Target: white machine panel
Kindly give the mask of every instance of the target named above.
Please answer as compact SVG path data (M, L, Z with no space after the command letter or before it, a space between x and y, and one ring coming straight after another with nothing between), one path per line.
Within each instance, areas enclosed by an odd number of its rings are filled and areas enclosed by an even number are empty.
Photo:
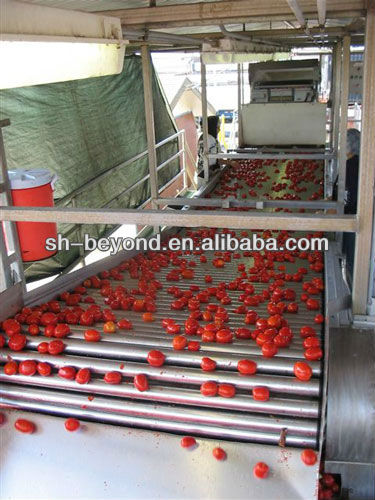
M241 110L243 137L243 145L250 146L273 145L323 145L326 141L326 104L322 103L311 102L309 103L253 103L244 105Z

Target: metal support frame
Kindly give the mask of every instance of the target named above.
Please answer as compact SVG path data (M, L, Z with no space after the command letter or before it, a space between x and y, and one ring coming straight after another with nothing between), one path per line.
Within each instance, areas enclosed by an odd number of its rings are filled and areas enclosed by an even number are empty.
M150 180L151 198L151 205L153 206L153 200L158 197L158 187L157 164L155 136L153 101L151 70L150 50L148 46L142 44L141 49L144 96L144 105L145 111L146 129L148 148L148 156Z
M365 51L364 56L363 96L362 113L362 127L359 176L357 214L359 221L359 230L357 234L354 264L353 291L353 314L366 314L369 299L368 295L369 287L369 263L371 259L371 252L375 252L371 247L372 240L371 236L374 229L373 223L375 170L374 166L375 150L375 56L374 48L375 44L375 4L373 0L369 5L366 20Z
M337 153L338 147L339 127L340 121L340 108L341 86L342 55L342 42L340 39L334 47L332 56L333 58L333 81L334 87L333 92L332 115L331 123L332 133L332 146L333 150Z
M203 144L203 157L204 179L206 184L209 180L209 172L208 149L208 132L207 109L207 91L206 70L206 66L203 61L202 52L200 57L201 71L201 84L202 106L202 122Z
M16 283L20 282L23 290L25 291L25 284L23 266L16 226L13 222L9 222L8 227L3 223L0 227L0 291L11 287ZM12 199L10 191L10 186L3 137L2 128L10 125L10 120L0 120L0 168L1 182L0 199L2 198L5 206L12 206Z
M329 160L336 156L332 153L308 153L304 154L292 153L219 153L217 154L208 154L208 159L232 159L236 160L247 159L262 159L266 160L270 159L289 160L297 159L318 160Z
M345 195L346 169L346 162L347 158L346 154L347 132L348 102L349 90L350 53L350 36L345 36L343 40L342 65L341 80L342 78L341 89L341 98L339 130L338 157L338 194L337 198L339 202L343 202Z

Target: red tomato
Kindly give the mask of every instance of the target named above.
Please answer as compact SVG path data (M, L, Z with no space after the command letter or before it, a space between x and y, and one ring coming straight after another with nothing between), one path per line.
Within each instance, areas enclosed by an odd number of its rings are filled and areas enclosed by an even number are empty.
M8 361L4 366L3 370L6 375L13 375L17 374L18 370L18 365L16 361Z
M212 452L215 459L222 461L226 459L227 455L225 451L221 448L219 447L215 447Z
M275 356L276 353L277 355L278 350L277 346L272 342L266 341L262 346L262 355L267 358Z
M75 377L75 381L79 384L88 384L91 378L91 373L89 368L82 368L80 369L79 369Z
M133 327L132 322L128 320L123 318L124 319L120 319L117 323L118 328L125 330L131 330Z
M199 351L200 349L200 343L196 341L189 341L187 347L189 351Z
M36 373L37 369L37 364L35 361L31 360L24 360L19 363L19 374L27 376L32 376Z
M186 448L190 448L196 445L196 441L194 437L189 436L185 436L180 440L181 447Z
M114 371L110 372L107 372L104 376L104 380L107 384L116 385L120 384L122 380L122 376L121 373Z
M201 385L200 390L201 394L208 397L212 397L217 395L218 390L218 386L216 382L208 381L206 382L205 382Z
M48 353L52 355L57 355L63 352L65 348L65 344L60 340L54 340L48 343Z
M142 318L144 322L152 322L154 321L154 317L152 313L150 312L145 312L144 314L143 312Z
M263 479L267 478L269 471L269 469L268 465L263 462L259 462L254 466L253 471L253 473L255 477L259 479Z
M165 361L165 355L161 352L157 350L150 350L147 356L147 360L150 365L155 367L159 367L163 365Z
M177 336L175 337L174 337L172 342L174 350L183 350L187 345L187 339L183 336Z
M15 429L20 432L24 433L31 434L35 431L35 424L32 422L28 420L24 419L17 419L14 425Z
M39 334L40 332L40 330L39 325L35 324L30 324L28 328L28 333L31 335L35 336Z
M141 392L146 391L150 388L149 387L147 376L143 374L138 374L134 376L134 385L137 390Z
M317 346L313 347L310 347L306 349L304 353L304 357L308 360L313 361L319 360L322 358L323 354L322 349L319 347L315 347Z
M312 370L310 366L306 363L301 361L302 362L296 362L294 365L294 373L296 377L300 380L305 381L309 381L312 376Z
M253 396L253 399L259 401L268 401L269 399L269 392L268 388L264 387L254 387L252 392Z
M44 330L44 336L49 337L54 337L55 329L55 325L51 324L49 325L47 325Z
M304 339L303 346L306 349L313 347L320 347L320 341L318 337L314 337L307 337Z
M23 334L19 333L15 333L9 338L8 342L8 346L11 350L16 351L20 351L25 347L27 340L26 336Z
M210 358L206 357L203 357L201 361L201 369L204 371L214 371L216 368L216 362Z
M279 314L275 314L275 315L270 316L267 320L268 325L272 327L278 328L281 326L282 318Z
M317 310L320 308L320 304L319 300L315 299L309 298L306 302L307 309L310 310Z
M316 336L316 331L313 327L307 326L303 326L300 330L300 336L303 338L314 336Z
M325 318L324 317L322 314L317 314L314 319L314 322L318 324L319 324L323 323Z
M65 367L61 367L58 371L58 375L62 378L63 378L70 380L74 380L76 375L76 370L74 367L68 366L63 366Z
M64 425L66 430L70 432L73 432L79 429L80 427L80 423L77 419L73 418L69 418L65 421Z
M103 326L103 332L111 334L116 332L116 323L115 325L114 321L107 321Z
M247 339L251 338L251 332L249 329L245 328L237 328L236 332L235 330L236 338L241 339Z
M50 376L52 371L52 366L45 362L38 362L37 367L38 374L42 376Z
M315 464L317 461L317 456L314 450L312 449L304 449L301 454L301 458L305 465L311 466Z
M21 333L21 326L19 322L17 320L13 319L8 319L3 322L2 327L4 329L8 336L11 336L17 333Z
M243 359L238 362L237 366L237 370L243 375L252 375L256 373L257 369L257 365L254 361L246 359Z
M71 332L69 325L64 323L60 323L56 325L54 331L54 337L59 338L63 338L69 335Z
M222 384L219 384L218 388L218 392L219 396L226 398L231 398L235 396L236 392L236 390L234 386L230 384L224 384L226 383Z
M180 333L181 328L180 325L173 323L169 323L165 328L167 333L172 335L176 335Z
M85 340L88 342L96 342L100 341L101 337L100 333L98 330L92 329L87 329L89 330L85 330L84 335Z
M47 313L42 314L40 321L43 326L52 325L56 326L58 319L55 313L49 312L45 312Z
M217 331L215 336L216 340L216 342L221 343L228 343L232 342L233 338L233 335L229 329L224 328Z

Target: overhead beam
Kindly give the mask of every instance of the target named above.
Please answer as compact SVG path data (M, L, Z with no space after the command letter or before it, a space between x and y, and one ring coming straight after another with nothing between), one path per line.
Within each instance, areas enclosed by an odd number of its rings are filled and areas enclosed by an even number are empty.
M236 22L246 23L252 20L294 20L295 18L288 5L284 0L276 2L272 0L239 0L234 1L226 0L218 2L203 2L191 4L181 4L131 9L123 9L104 11L100 14L119 17L124 26L146 26L150 28L164 28L182 26L207 25ZM365 0L329 0L327 7L327 18L337 18L362 17L365 13ZM306 19L317 19L317 7L316 0L300 0L300 5Z
M280 213L257 213L222 211L179 211L171 210L103 209L40 207L0 207L0 220L6 221L10 220L17 221L54 222L76 224L102 224L119 225L126 224L130 221L134 224L157 226L182 227L208 227L242 229L249 229L253 228L301 231L313 231L334 232L338 231L357 232L357 216L347 215L336 215L298 214L287 215Z
M306 33L304 29L298 28L293 29L280 29L258 30L236 31L232 31L231 34L236 34L252 36L260 38L286 38L291 37L295 38L300 36L306 38ZM323 30L325 35L333 37L342 37L348 34L357 35L359 36L364 34L364 25L353 25L351 24L344 27L327 27ZM222 37L222 32L218 31L217 32L203 33L196 33L189 35L189 37L196 38L201 38L203 37L211 39ZM321 35L321 28L310 28L309 30L311 35Z
M299 4L297 0L287 0L287 2L289 6L296 18L302 29L306 26L306 20Z

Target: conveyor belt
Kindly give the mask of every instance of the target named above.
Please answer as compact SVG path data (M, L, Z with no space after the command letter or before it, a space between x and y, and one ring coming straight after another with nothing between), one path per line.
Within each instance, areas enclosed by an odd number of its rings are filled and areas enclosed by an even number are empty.
M252 258L233 259L219 270L212 266L213 252L206 252L207 263L201 264L196 255L184 255L183 259L196 261L194 279L170 282L165 279L171 265L154 274L164 288L157 293L155 319L152 323L144 323L139 312L115 310L116 320L126 318L133 322L133 330L104 335L99 343L89 343L84 340L85 326L71 325L71 335L63 340L67 347L62 355L55 356L40 354L36 346L46 338L28 336L27 351L15 352L6 349L0 350L0 362L6 362L9 356L16 361L28 359L47 362L54 367L55 375L51 377L13 375L0 374L2 385L0 392L2 406L122 425L241 441L278 445L281 435L285 435L285 445L301 447L318 447L321 362L309 362L314 375L309 382L301 382L293 374L294 362L304 360L302 340L299 336L299 329L305 325L313 325L321 336L320 326L314 324L313 319L317 311L308 311L302 302L298 314L284 314L295 335L289 348L281 348L273 358L265 358L253 340L234 339L233 344L202 343L198 352L172 350L172 336L166 334L160 323L163 318L173 317L181 326L190 314L190 310L170 311L172 297L167 292L168 286L175 285L184 290L193 284L206 289L205 275L211 274L213 279L209 286L214 286L222 282L228 283L238 276L237 266L242 262L248 267L252 264ZM200 394L199 387L205 381L233 384L238 392L234 398L205 397ZM82 385L57 377L56 370L64 365L78 368L90 368L93 377L88 385ZM229 313L228 327L234 332L237 327L245 327L243 315L232 311L243 303L239 301L240 291L226 290L233 303L225 307ZM245 357L257 362L257 374L243 377L237 371L237 362ZM309 269L306 260L297 258L294 263L282 262L289 274L303 266L308 269L304 282L321 275ZM146 361L147 353L153 349L160 349L166 356L165 365L160 368L151 367ZM149 391L139 392L133 386L133 376L140 373L147 374L150 385ZM250 391L257 386L269 387L271 398L267 402L254 401ZM109 385L103 382L103 376L108 371L122 372L123 382L119 385ZM217 361L217 369L213 372L204 372L199 366L204 355ZM123 282L111 279L114 287L120 284L129 289L137 288L139 280L131 279L126 271ZM98 290L88 289L87 294L93 297L98 305L107 307ZM301 295L303 282L287 282L285 286L296 291L297 297ZM254 308L263 319L269 315L264 302ZM269 283L253 283L256 295L269 287ZM187 336L188 340L201 340L195 335ZM215 297L210 299L210 303L220 304ZM269 188L272 184L270 179L264 185ZM279 177L283 176L282 162ZM92 327L101 330L101 324ZM273 167L272 161L265 169Z

